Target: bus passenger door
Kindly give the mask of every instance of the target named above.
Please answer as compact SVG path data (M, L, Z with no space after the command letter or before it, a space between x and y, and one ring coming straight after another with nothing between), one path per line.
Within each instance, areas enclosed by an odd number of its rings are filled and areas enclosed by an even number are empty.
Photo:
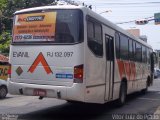
M109 100L113 99L113 86L114 82L113 84L114 80L114 46L113 37L109 35L106 34L105 37L105 43L106 59L106 70L105 74L106 73L105 77L106 85L105 96L105 100Z

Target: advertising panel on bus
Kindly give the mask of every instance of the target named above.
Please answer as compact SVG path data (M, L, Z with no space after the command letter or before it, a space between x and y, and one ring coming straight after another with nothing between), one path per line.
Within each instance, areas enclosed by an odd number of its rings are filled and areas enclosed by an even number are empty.
M54 41L55 33L56 14L56 13L57 12L47 12L43 13L36 13L24 14L20 14L15 16L15 23L13 29L13 38L14 42L25 41Z

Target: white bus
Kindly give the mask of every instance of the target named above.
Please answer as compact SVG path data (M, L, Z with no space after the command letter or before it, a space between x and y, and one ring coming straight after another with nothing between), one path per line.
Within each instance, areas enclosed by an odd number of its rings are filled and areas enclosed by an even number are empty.
M8 84L10 94L19 94L32 96L49 97L67 100L68 101L76 101L90 103L106 103L106 102L118 99L118 103L122 105L125 103L126 95L136 91L140 91L141 90L146 91L148 86L152 85L153 77L153 70L152 47L145 42L135 37L127 32L86 7L78 6L63 5L61 6L48 6L26 9L15 12L14 16L13 31L13 39L10 48L10 59L11 69L9 73L9 80Z

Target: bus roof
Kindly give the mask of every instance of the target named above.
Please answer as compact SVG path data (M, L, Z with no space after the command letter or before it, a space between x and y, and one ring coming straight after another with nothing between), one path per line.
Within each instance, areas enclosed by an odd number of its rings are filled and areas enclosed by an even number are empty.
M14 14L18 14L26 12L36 11L41 10L56 9L80 9L87 15L89 15L102 23L107 26L125 35L126 35L132 39L133 39L146 46L150 48L153 48L150 45L139 38L131 34L125 30L121 28L115 24L105 18L98 14L88 8L83 6L67 5L58 5L54 6L45 6L30 8L20 10L15 12Z
M15 12L15 14L19 14L20 13L33 11L42 10L55 9L84 9L86 8L82 6L68 5L58 5L54 6L46 6L36 7L24 9L20 10Z

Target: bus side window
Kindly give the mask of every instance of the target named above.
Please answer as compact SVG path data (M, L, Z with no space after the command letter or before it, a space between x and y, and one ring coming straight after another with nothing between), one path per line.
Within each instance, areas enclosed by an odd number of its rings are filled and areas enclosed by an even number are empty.
M149 49L149 56L148 63L151 64L151 55L152 51L153 50Z
M116 32L115 35L115 40L116 52L116 58L119 59L120 57L120 42L119 33Z
M148 47L147 50L147 63L150 64L150 52Z
M138 62L142 62L142 45L140 43L136 43L136 61Z
M121 59L126 60L128 60L128 38L124 35L120 34L120 52L121 54L120 55Z
M136 61L136 56L135 58L136 53L135 48L136 50L136 43L137 42L133 41L133 49L132 47L133 51L133 61Z
M144 46L142 46L142 62L145 63L146 63L147 59L146 61L147 57L146 59L147 56L147 54L146 47Z
M87 21L87 32L88 38L87 36L88 40L88 46L93 53L97 56L101 56L99 57L103 56L103 48L102 33L102 28L101 24L97 23L93 21Z
M129 58L130 60L134 60L133 49L133 40L131 39L129 39Z

